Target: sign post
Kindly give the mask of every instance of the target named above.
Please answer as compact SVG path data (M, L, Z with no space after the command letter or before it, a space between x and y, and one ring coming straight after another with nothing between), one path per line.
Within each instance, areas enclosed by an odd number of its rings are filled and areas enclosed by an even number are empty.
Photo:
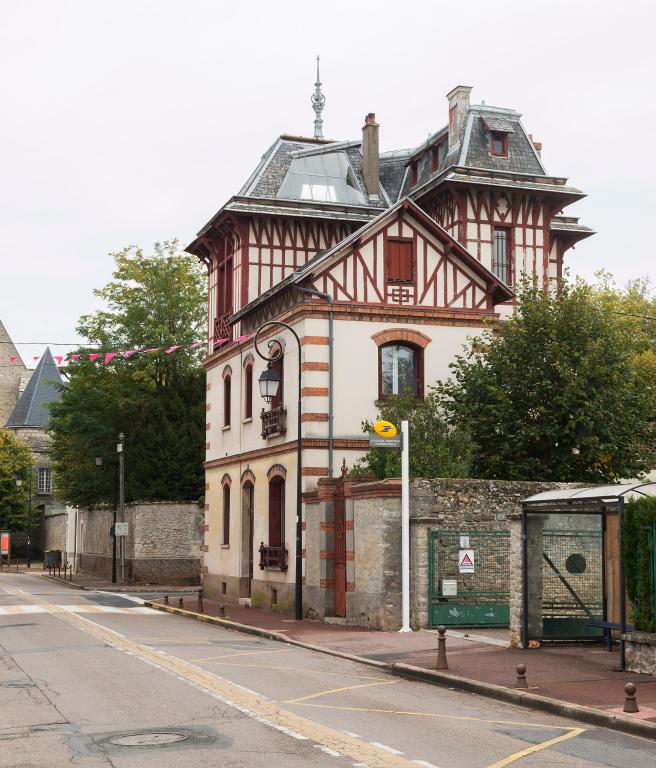
M410 543L409 500L409 426L407 420L403 420L401 424L402 446L401 465L402 499L401 561L402 577L402 625L400 632L412 632L410 625Z

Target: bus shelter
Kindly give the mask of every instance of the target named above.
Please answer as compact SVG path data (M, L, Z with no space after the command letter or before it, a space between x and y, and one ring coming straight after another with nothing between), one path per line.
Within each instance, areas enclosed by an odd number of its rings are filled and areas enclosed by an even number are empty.
M522 501L523 548L522 553L523 606L522 646L528 647L528 641L581 640L600 639L615 629L620 633L621 669L624 669L624 637L627 627L627 601L622 553L622 523L625 506L630 499L656 495L656 482L633 482L620 484L543 492Z

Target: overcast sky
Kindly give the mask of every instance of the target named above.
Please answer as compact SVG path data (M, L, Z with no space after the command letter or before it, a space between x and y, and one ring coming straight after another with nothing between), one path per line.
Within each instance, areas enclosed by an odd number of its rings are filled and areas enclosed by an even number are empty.
M393 2L387 0L314 2L187 0L0 0L0 318L16 342L72 342L78 317L99 306L91 291L109 280L113 263L107 253L133 243L148 249L154 241L176 237L185 244L231 194L236 192L280 132L312 135L314 58L320 52L326 101L324 134L335 139L359 138L365 112L374 111L381 126L381 150L414 146L447 122L446 94L455 84L473 85L472 102L518 109L528 131L544 143L543 156L548 172L566 177L589 196L566 210L599 232L566 255L571 270L589 279L601 267L613 272L619 283L648 274L656 283L656 265L651 233L656 209L654 130L656 125L654 11L647 0L548 0ZM42 346L19 346L28 365Z

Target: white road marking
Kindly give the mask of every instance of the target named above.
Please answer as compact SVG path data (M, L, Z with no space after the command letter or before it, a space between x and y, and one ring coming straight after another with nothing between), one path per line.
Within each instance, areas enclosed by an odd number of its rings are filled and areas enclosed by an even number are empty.
M84 604L41 606L42 605L13 605L0 607L0 616L23 614L38 614L64 612L78 614L86 613L117 614L127 615L136 614L144 614L152 616L168 616L169 614L143 606L129 607L103 606L105 605L88 604Z
M389 746L376 742L369 742L371 745L393 754L398 755L403 755L404 753Z
M341 753L329 747L317 744L313 747L332 756L337 757L341 757L342 755Z
M360 735L347 730L345 730L341 731L345 734L354 738L362 738Z

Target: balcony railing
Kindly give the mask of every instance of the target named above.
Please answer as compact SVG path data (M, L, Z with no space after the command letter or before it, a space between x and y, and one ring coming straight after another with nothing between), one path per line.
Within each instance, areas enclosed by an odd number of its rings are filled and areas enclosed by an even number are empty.
M286 409L281 406L267 410L263 409L261 413L262 432L261 433L264 439L283 434L286 432Z
M278 569L282 571L287 570L287 551L284 545L278 546L265 546L262 542L259 549L260 555L260 569L271 568Z
M233 335L233 331L232 327L228 322L228 318L232 315L233 311L232 308L225 313L219 316L214 319L213 338L213 343L215 344L222 339L227 339L228 341L232 341Z

